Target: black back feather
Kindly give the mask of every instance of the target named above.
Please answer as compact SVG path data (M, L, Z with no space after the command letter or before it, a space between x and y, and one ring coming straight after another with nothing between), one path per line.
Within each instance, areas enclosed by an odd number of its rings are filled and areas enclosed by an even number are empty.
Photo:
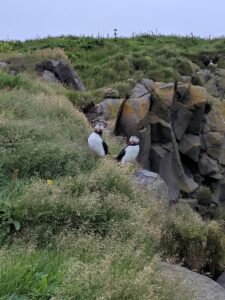
M108 153L108 146L104 141L104 139L102 142L105 153L106 156Z
M125 154L125 150L126 148L127 147L123 148L116 158L117 161L121 161L121 160Z

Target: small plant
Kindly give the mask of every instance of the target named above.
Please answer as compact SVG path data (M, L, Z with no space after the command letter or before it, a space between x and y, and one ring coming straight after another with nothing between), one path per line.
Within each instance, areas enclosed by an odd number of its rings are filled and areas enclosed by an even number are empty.
M3 202L1 202L0 205L0 245L3 243L7 235L13 230L18 231L20 230L20 222L19 222L13 218L12 213L12 207L11 209L10 205L6 204Z
M196 196L198 200L199 204L207 206L210 206L213 200L212 198L212 194L210 188L206 186L202 186L202 188L201 186L197 192L197 195Z

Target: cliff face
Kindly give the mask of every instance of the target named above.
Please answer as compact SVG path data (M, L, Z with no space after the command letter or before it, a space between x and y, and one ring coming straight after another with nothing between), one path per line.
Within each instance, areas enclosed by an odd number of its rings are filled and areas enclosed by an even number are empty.
M139 162L143 167L159 174L164 179L168 186L169 192L169 200L176 200L180 198L195 198L196 192L204 186L209 187L213 193L214 201L224 202L224 192L225 180L224 176L225 166L225 124L223 112L225 108L225 104L222 99L224 92L225 72L222 68L216 71L204 70L199 71L193 78L187 77L183 77L181 81L174 83L155 82L149 79L144 79L140 82L136 84L129 99L125 100L123 104L116 123L115 134L120 135L129 136L135 134L141 139L141 149L139 157ZM197 80L202 86L196 85ZM106 99L104 103L106 106Z

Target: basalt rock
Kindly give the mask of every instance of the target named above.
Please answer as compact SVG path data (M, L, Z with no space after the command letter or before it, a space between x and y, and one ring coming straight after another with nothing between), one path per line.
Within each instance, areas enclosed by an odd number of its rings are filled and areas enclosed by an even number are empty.
M181 193L183 197L192 198L199 185L205 185L211 188L215 193L221 199L223 191L223 185L222 181L225 171L225 124L223 113L225 110L225 104L218 99L209 94L204 86L193 85L188 79L183 78L183 82L172 83L154 82L150 79L145 78L138 84L134 87L131 97L121 104L117 119L115 133L127 136L131 135L137 135L140 139L141 150L138 160L143 167L159 174L167 184L169 200L178 200ZM214 75L211 71L204 71L198 75L202 85L206 82L212 79ZM219 71L221 78L223 72Z
M68 63L63 60L52 59L52 60L43 61L43 62L36 65L36 71L42 76L44 75L43 74L46 70L52 72L58 80L68 87L71 88L81 91L85 91L84 85L83 84L77 73Z

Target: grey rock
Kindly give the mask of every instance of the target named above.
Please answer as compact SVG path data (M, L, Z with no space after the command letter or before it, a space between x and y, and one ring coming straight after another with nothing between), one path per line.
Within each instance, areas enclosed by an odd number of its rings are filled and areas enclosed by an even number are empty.
M36 71L41 74L46 70L53 72L58 79L65 85L68 87L73 88L80 91L85 91L85 89L83 84L77 73L68 63L63 60L52 59L52 60L45 61L36 65Z
M202 127L202 123L204 115L205 105L205 103L202 103L200 104L192 110L192 117L189 125L187 129L187 133L190 133L195 135L199 135L200 131Z
M121 105L123 101L122 99L106 98L108 99L106 99L99 103L97 110L98 114L103 116L105 120L115 119L119 111Z
M145 86L144 87L150 92L148 93L152 93L152 92L154 89L154 84L153 80L145 78L144 78L141 80L141 84Z
M144 169L150 170L150 163L149 156L151 145L151 129L150 125L147 125L146 127L141 130L139 130L135 133L138 138L139 138L141 147L140 146L140 151L137 160Z
M159 175L159 174L143 169L139 170L137 170L134 175L138 183L142 185L145 189L149 191L154 195L156 199L164 201L167 201L168 197L168 191L166 183L163 180Z
M183 294L189 298L187 299L198 300L225 300L225 289L220 285L208 277L204 276L180 266L167 263L160 263L160 271L163 277L167 280L177 284L177 285L183 289Z
M213 158L218 159L221 153L222 149L222 145L224 141L224 134L221 132L209 132L203 135L203 136L205 144L206 150L209 156L210 156Z
M200 158L198 164L200 173L203 175L210 177L214 176L218 174L220 174L220 170L217 161L211 158L205 153L203 153L203 154Z
M148 99L149 97L149 92L143 84L137 83L133 89L131 93L131 97L129 98L140 98L146 95L148 95Z
M195 161L197 162L199 156L201 143L200 141L200 137L195 135L187 134L185 134L179 144L179 149L181 153L189 157Z
M155 83L155 87L154 90L151 95L151 102L152 100L151 110L158 116L162 119L166 121L170 121L170 109L173 103L175 86L173 83L166 83L158 82L160 83Z
M189 125L192 118L192 113L182 104L178 102L172 107L171 120L172 126L177 139L177 140L181 140L181 139L183 136Z
M174 200L178 199L180 189L181 190L187 193L190 193L197 189L198 185L193 179L192 176L188 176L184 171L180 158L178 148L175 137L172 131L171 133L172 142L164 147L165 145L156 144L152 144L150 152L150 162L151 170L159 174L163 178L166 183L168 187L169 200Z
M172 131L172 129L170 124L159 117L155 114L154 113L150 113L149 116L149 123L151 126L151 138L153 143L158 143L156 142L163 143L168 143L172 141L172 135L171 137Z
M219 278L215 281L222 286L224 289L225 287L225 272L224 272L218 277Z
M46 70L45 69L42 75L42 78L47 81L49 82L58 83L59 81L53 72Z

